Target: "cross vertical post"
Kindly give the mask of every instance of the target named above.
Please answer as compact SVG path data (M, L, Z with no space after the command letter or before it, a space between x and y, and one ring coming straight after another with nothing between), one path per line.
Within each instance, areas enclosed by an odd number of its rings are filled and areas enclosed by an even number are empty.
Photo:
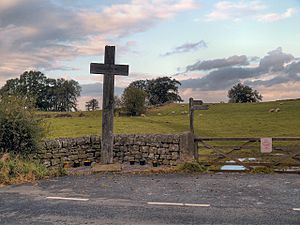
M101 161L102 164L109 164L113 163L113 152L114 136L113 132L114 118L114 79L115 75L119 75L128 76L129 70L129 65L115 65L115 46L105 46L105 55L104 64L95 63L91 63L90 68L90 74L104 74L103 87L102 124Z
M114 116L114 75L104 74L103 85L103 93L102 116L102 142L101 159L101 163L105 164L109 164L113 163L113 145L114 139L113 130L114 120L113 122ZM115 46L105 46L105 55L104 64L113 65L115 64Z

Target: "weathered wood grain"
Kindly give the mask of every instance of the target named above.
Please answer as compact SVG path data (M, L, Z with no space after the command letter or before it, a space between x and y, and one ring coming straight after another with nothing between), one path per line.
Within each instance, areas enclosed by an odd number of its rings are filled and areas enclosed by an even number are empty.
M113 75L117 75L128 76L129 72L129 66L127 65L121 65L107 64L91 63L90 68L90 73L93 74L100 74Z

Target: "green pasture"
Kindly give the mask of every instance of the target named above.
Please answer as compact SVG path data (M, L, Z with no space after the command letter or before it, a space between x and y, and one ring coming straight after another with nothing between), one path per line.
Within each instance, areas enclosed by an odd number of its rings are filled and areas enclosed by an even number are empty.
M300 99L296 100L268 102L260 103L229 104L210 104L208 111L196 111L195 116L195 133L200 136L221 137L281 137L300 136ZM187 113L188 109L188 104L171 104L160 107L154 108L148 110L145 117L115 117L114 132L120 134L129 134L134 133L138 134L157 133L163 133L163 134L184 132L189 130L189 118ZM48 138L71 137L76 137L90 135L97 135L101 134L101 111L93 112L57 113L39 113L39 115L45 118L47 124L48 134ZM276 113L269 113L270 108L280 108L280 112Z

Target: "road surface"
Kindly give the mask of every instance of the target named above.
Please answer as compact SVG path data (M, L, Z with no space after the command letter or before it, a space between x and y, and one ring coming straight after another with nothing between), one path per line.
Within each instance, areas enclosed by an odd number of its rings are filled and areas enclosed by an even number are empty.
M274 174L269 175L249 174L199 174L195 175L181 174L146 175L122 174L97 174L86 176L70 176L42 181L34 185L30 184L0 188L0 224L34 224L38 225L63 224L130 224L134 225L155 224L218 224L223 225L244 224L300 225L300 175Z

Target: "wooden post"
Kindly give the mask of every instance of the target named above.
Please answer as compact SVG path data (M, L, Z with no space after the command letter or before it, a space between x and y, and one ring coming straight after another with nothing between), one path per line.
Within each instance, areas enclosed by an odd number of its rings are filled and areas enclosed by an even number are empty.
M189 109L190 125L190 131L193 135L194 133L194 117L193 102L193 98L190 98L189 101Z
M203 101L201 100L195 100L192 98L190 98L189 101L190 120L190 129L192 134L194 135L194 111L197 110L208 110L208 106L207 105L203 105ZM196 160L200 159L199 158L198 145L198 141L195 140L194 142L195 146L194 145L195 150L195 154L194 155Z
M129 70L129 65L115 65L115 46L105 46L105 55L104 64L95 63L91 63L90 68L90 74L104 74L103 89L102 127L102 129L101 164L109 164L113 163L113 150L114 138L113 129L114 121L113 123L114 115L114 79L115 75L121 75L128 76Z
M113 144L114 140L113 129L114 121L113 123L114 115L114 75L104 74L103 87L103 104L102 111L102 140L101 159L101 163L105 164L109 164L113 163ZM115 65L115 46L105 46L105 57L104 64Z

